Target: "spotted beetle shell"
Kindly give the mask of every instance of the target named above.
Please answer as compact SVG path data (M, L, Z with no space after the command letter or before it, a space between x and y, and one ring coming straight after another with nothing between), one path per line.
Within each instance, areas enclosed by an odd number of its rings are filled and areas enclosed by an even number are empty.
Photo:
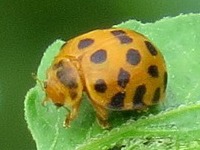
M114 110L124 110L139 109L157 103L162 100L165 95L165 93L167 82L167 74L165 62L163 57L159 50L143 35L134 31L126 29L119 29L111 28L113 29L96 30L77 37L67 42L62 48L60 52L54 61L53 65L57 64L65 58L73 64L78 75L75 75L73 80L75 85L74 89L79 88L78 90L74 90L74 95L80 95L84 90L89 97L94 107L99 107ZM71 80L67 76L64 82L61 77L57 76L57 82L61 82L62 89L65 88L71 88L69 84L66 85L67 80ZM75 101L79 101L80 97L75 99ZM72 105L70 101L68 105ZM61 104L66 102L62 101Z

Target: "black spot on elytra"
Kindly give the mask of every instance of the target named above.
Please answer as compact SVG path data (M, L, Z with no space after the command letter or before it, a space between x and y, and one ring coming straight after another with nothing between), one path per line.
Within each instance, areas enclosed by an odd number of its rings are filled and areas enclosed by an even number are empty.
M153 77L158 77L159 75L158 67L156 65L152 65L148 67L148 74Z
M135 93L133 99L133 106L136 107L142 105L143 105L143 99L146 92L146 87L143 83L143 85L140 85L136 88Z
M167 84L168 76L166 71L164 74L164 93L167 87Z
M124 36L119 36L118 39L120 40L121 44L127 44L132 42L133 40L133 39L126 35L122 35Z
M133 49L129 49L127 52L126 56L126 60L129 64L134 65L140 64L138 63L141 61L141 57L139 52L138 51L138 50Z
M85 48L88 47L94 43L94 40L89 38L85 38L87 39L83 39L79 41L78 45L78 49L80 49L80 50Z
M92 62L96 64L103 63L105 60L106 62L107 57L107 53L106 50L101 49L96 51L91 55L90 59L91 61Z
M58 70L56 74L61 83L66 87L71 88L69 89L76 88L78 87L76 76L75 78L74 74L73 69L69 68L63 68L59 70Z
M112 34L117 38L118 38L121 44L127 44L132 42L133 40L133 39L125 34L127 33L122 30L115 30L111 31Z
M130 75L129 72L126 71L122 68L121 68L118 75L118 85L122 87L123 88L125 88L130 79Z
M157 103L160 99L160 88L159 87L155 90L152 100L153 103Z
M156 49L152 43L148 41L144 41L146 46L148 50L151 54L152 55L154 56L158 54L156 53L158 53Z
M115 109L121 109L124 105L125 93L124 93L119 92L115 94L111 99L110 106L108 107Z
M97 92L104 93L106 91L107 87L106 83L103 79L99 79L95 82L94 87L94 88Z
M115 36L124 35L126 34L125 31L121 30L114 30L110 32Z

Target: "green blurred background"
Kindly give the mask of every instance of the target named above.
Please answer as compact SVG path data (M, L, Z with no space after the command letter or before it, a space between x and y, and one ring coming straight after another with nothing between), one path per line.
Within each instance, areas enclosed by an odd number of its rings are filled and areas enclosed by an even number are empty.
M73 0L43 0L39 1L35 0L1 0L0 5L0 87L0 150L27 150L36 149L35 144L27 127L27 125L24 119L24 97L29 88L34 86L35 82L31 76L31 73L36 71L44 51L51 43L57 39L68 39L93 29L100 28L106 28L130 19L135 19L144 22L153 22L166 16L175 16L181 13L200 13L200 0L140 0Z

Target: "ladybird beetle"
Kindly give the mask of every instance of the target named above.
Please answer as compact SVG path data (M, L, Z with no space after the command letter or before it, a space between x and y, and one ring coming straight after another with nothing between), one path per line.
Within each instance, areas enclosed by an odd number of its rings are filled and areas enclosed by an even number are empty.
M86 92L95 110L98 123L104 128L109 127L108 118L108 110L114 110L118 111L127 110L140 110L159 102L164 98L167 84L167 72L164 58L158 49L143 35L132 30L117 28L113 28L109 29L95 30L70 40L63 45L59 53L55 58L51 66L47 71L47 79L44 83L44 87L46 94L46 100L51 99L56 106L63 106L71 109L66 118L64 124L66 127L70 127L70 122L77 116L83 92Z

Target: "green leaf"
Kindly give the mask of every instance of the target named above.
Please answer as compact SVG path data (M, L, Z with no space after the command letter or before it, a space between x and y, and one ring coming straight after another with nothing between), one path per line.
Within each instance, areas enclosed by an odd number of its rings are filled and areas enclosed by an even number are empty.
M140 113L134 111L122 112L112 112L109 118L113 128L110 131L101 129L95 119L95 113L86 96L84 95L79 114L77 118L72 123L70 128L63 128L62 124L68 111L63 108L57 109L52 103L48 103L46 107L42 107L41 103L44 98L45 94L39 84L28 91L25 101L25 118L32 135L36 143L38 150L61 150L63 149L72 150L76 149L81 150L97 149L95 150L110 149L122 149L126 150L139 149L200 149L200 91L200 58L199 60L200 53L199 49L200 45L200 14L188 14L179 16L172 18L165 18L154 23L143 24L135 20L131 20L114 27L123 27L138 31L150 38L153 43L159 47L165 58L167 63L169 78L167 92L167 96L164 103L155 107L150 108L149 111ZM45 73L57 53L64 42L58 39L47 49L41 61L37 74L40 80L45 80Z

